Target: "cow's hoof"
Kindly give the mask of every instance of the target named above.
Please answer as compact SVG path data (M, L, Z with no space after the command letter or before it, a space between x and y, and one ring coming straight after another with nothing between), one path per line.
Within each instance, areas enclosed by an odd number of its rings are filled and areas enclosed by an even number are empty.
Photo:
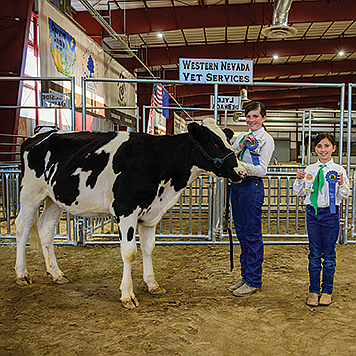
M32 281L30 277L28 276L24 276L22 277L18 277L16 280L16 284L22 286L27 286L32 284Z
M159 286L158 287L150 289L148 289L148 292L153 295L157 295L166 293L166 290L163 288Z
M123 307L127 309L131 309L131 310L136 308L139 307L139 303L136 297L131 297L131 299L121 300Z
M54 283L59 284L63 284L70 283L71 281L71 280L63 275L61 276L60 276L55 280L53 280Z

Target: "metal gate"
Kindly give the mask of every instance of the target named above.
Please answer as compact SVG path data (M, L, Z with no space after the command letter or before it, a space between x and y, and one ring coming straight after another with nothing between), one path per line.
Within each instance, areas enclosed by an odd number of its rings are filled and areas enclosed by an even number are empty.
M205 175L195 180L190 186L186 188L176 204L168 211L164 215L156 229L157 244L224 244L228 243L227 235L223 233L225 194L225 180L213 178ZM268 174L264 179L265 189L265 200L262 217L263 237L266 244L298 244L307 243L304 205L302 199L295 196L292 188L295 178L295 173L299 166L283 166L270 166ZM118 244L119 240L116 223L112 217L102 218L88 218L73 216L65 212L57 228L55 239L56 244ZM1 179L1 206L0 211L1 225L0 244L6 244L15 243L15 219L20 208L19 199L19 170L13 169L2 169L0 173ZM355 210L356 190L356 170L351 177L352 196L341 208L341 226L340 243L356 243L354 225L356 214ZM230 219L229 225L234 233L233 223Z

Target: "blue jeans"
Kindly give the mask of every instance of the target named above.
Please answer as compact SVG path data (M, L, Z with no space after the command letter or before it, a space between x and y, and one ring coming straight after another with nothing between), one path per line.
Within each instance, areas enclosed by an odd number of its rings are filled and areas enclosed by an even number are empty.
M264 247L262 237L262 228L261 223L262 211L262 207L264 200L264 187L262 178L248 178L240 183L231 183L231 197L232 213L237 237L240 243L241 250L240 259L242 280L248 285L255 288L260 288L262 285L262 266L264 255Z
M308 265L310 281L309 293L320 293L320 275L322 269L322 283L321 287L322 293L332 294L334 277L336 264L336 253L335 248L339 233L340 222L339 219L339 206L336 206L336 213L331 215L329 207L323 208L318 208L318 213L315 217L315 211L312 205L306 205L307 222L307 226L309 241L309 267Z

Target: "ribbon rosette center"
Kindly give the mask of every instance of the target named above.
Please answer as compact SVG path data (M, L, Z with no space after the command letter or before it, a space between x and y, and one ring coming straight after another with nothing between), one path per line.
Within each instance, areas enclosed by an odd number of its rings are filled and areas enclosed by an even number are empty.
M256 140L252 141L254 142L247 141L246 143L246 147L251 151L251 150L255 150L258 146L258 141Z

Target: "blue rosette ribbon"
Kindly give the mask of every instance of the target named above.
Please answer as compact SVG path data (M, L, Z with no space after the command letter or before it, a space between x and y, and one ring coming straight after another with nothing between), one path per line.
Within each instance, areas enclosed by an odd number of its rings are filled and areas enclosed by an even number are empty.
M255 166L260 164L259 157L259 153L255 151L259 145L258 141L256 138L253 142L247 141L246 142L246 147L249 151L252 159L253 165Z
M328 171L325 177L326 180L329 184L329 198L330 212L331 214L335 214L336 212L336 206L335 195L337 179L338 172L334 170Z

